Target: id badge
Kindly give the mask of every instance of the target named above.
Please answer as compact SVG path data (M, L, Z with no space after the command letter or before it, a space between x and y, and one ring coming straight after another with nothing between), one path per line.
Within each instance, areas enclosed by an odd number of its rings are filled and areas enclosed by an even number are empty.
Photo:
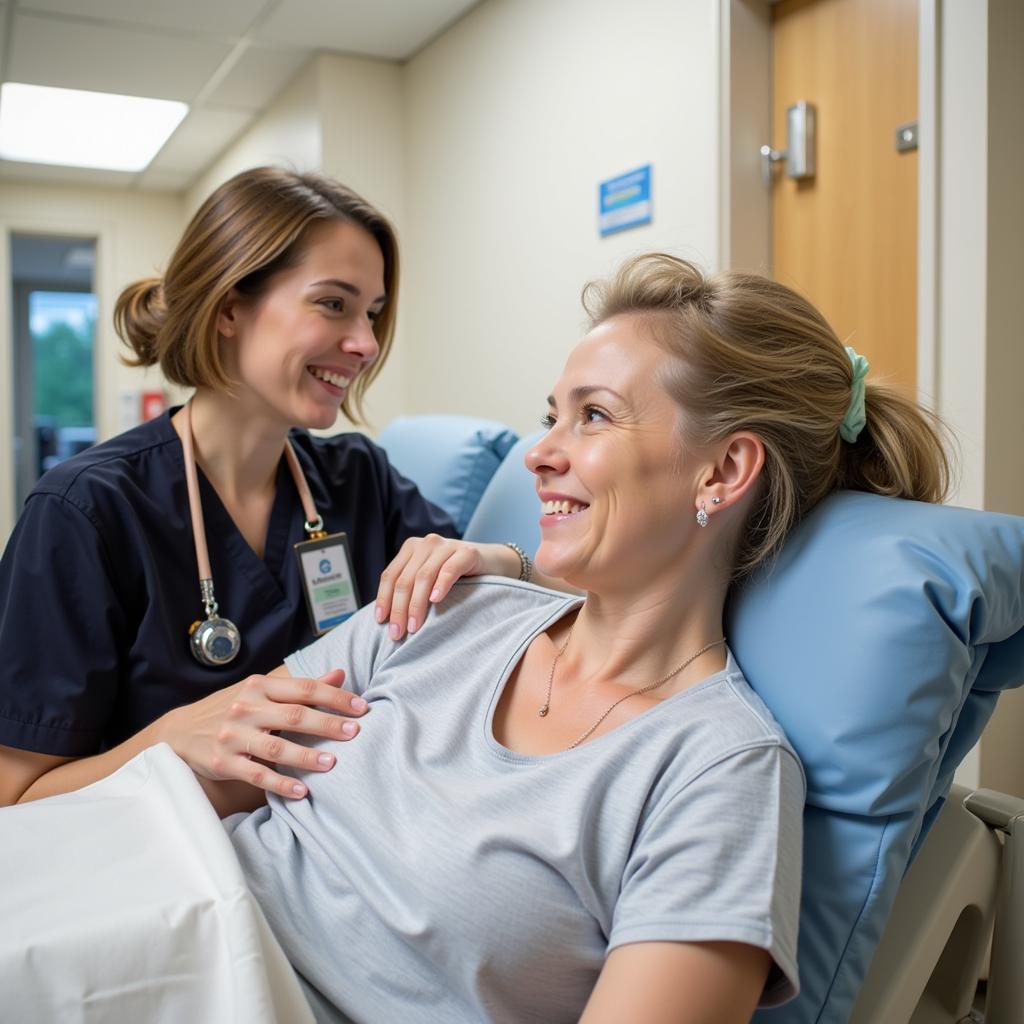
M349 553L346 534L342 532L296 543L294 547L299 566L313 631L316 636L321 636L353 614L360 606Z

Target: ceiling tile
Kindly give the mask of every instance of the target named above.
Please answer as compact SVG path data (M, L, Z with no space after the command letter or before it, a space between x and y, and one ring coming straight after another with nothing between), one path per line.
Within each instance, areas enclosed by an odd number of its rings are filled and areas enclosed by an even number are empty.
M417 0L416 4L404 0L283 0L257 32L257 38L268 42L355 53L398 60L408 57L463 13L476 4L477 0Z
M311 57L311 51L304 49L291 49L283 50L252 46L242 57L206 100L212 105L234 107L255 111L263 108L276 97Z
M228 146L252 119L253 115L247 111L211 109L204 107L190 112L150 165L155 170L185 170L196 174L205 167Z
M94 169L25 163L13 161L0 160L0 180L15 181L34 184L89 185L98 186L129 187L136 176L132 173Z
M196 176L196 172L188 170L159 170L152 166L137 176L135 184L138 189L149 192L179 192L184 191Z
M15 18L9 50L8 79L25 83L180 100L190 102L229 52L231 46L227 42L195 40L129 29L106 28L68 20L44 18L18 13Z
M169 29L190 34L210 33L225 36L238 36L247 31L253 20L266 4L265 0L175 0L171 4L165 0L19 0L19 8L35 11L70 15L75 17L116 21L158 29Z

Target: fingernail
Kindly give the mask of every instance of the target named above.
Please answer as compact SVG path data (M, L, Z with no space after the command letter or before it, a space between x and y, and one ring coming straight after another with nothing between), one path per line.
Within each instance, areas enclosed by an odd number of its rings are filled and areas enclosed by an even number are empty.
M350 705L353 710L360 711L364 711L369 706L366 700L360 697L353 697L351 700Z
M333 755L326 753L319 754L317 759L319 764L325 766L332 765L334 760Z
M418 627L418 620L414 617L410 617L407 621L407 628L409 633L415 633Z
M390 637L395 640L399 639L400 632L400 628L398 624L394 622L390 624L389 631Z
M376 606L375 611L375 619L378 624L383 623L385 616L383 608L379 606Z
M355 735L357 728L355 724L350 722L347 722L342 725L342 730L343 734L350 737Z
M300 797L304 796L306 792L305 787L297 783L292 786L292 791L295 795Z
M441 598L441 593L440 588L435 588L431 593L429 599L432 602L438 602Z

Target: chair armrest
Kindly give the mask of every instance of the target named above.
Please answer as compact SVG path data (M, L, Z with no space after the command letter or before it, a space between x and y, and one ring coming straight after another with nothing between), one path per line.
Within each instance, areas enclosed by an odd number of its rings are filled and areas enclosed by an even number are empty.
M966 809L987 825L1003 834L1002 866L986 998L985 1024L1009 1024L1024 1018L1024 974L1019 969L1020 952L1024 949L1024 799L985 789L970 793L963 802Z
M1008 834L1020 827L1020 823L1024 816L1024 799L988 789L980 789L970 793L964 801L965 807L985 823Z

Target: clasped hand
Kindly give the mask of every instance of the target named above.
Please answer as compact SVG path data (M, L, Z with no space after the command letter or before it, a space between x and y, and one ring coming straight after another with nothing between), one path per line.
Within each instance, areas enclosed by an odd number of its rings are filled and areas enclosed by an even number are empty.
M461 577L487 574L519 576L519 558L508 546L501 544L481 544L443 537L437 534L429 534L424 537L410 538L405 541L396 556L382 574L375 604L375 615L378 623L389 622L389 635L397 641L407 632L415 633L422 624L431 604L437 604L445 598L455 582Z
M366 713L367 701L341 688L346 673L336 669L318 678L292 678L281 669L270 675L253 675L192 704L174 710L165 717L163 737L198 776L211 780L235 780L292 799L305 797L308 788L298 779L275 772L274 766L284 766L304 771L325 772L334 766L335 755L296 743L277 734L281 731L345 741L357 735L360 726L352 719Z

